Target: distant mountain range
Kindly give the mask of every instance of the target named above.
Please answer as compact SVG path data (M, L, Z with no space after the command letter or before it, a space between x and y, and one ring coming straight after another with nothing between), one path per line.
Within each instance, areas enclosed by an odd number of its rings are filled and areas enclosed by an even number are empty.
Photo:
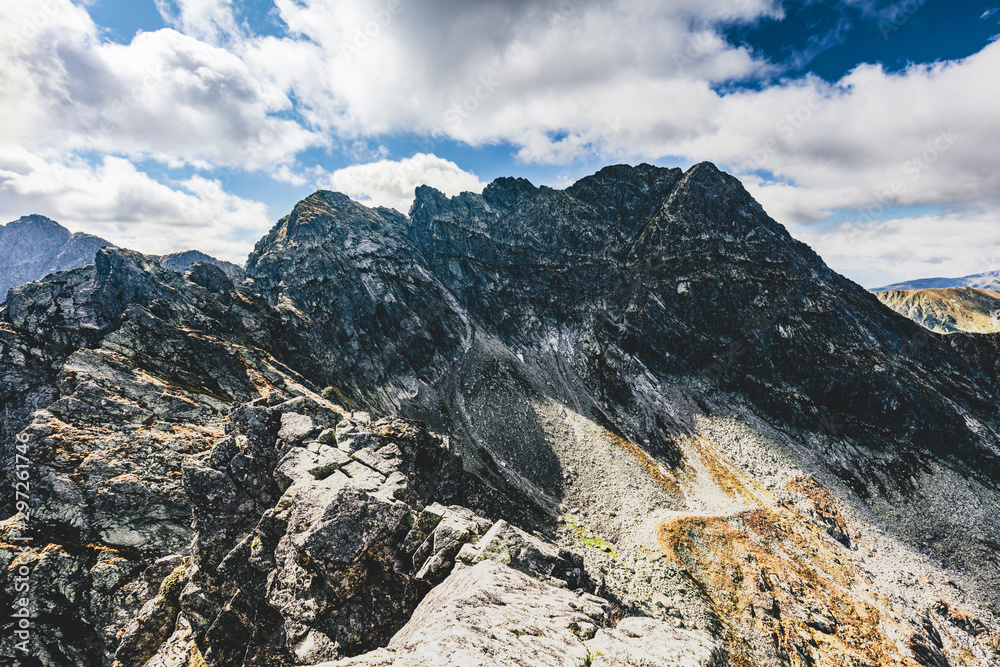
M0 227L0 290L0 299L5 299L8 289L37 280L53 272L74 269L94 262L95 253L102 247L113 246L108 241L88 234L73 233L53 220L39 215L28 215Z
M150 256L157 261L164 268L182 273L194 264L200 262L205 262L219 266L231 279L241 280L244 274L242 267L236 264L215 258L197 250L188 251L158 256Z
M871 290L875 292L927 289L941 289L959 287L969 287L1000 291L1000 269L989 272L971 275L959 278L930 278L898 283Z
M59 223L41 215L28 215L0 227L0 301L5 299L9 289L41 279L54 272L76 269L94 263L99 248L116 246L99 237L83 233L73 233ZM207 262L217 265L231 278L242 279L242 268L235 264L219 260L199 251L193 250L161 256L150 256L167 269L183 272L196 262Z
M1000 333L1000 292L972 287L955 287L939 289L898 290L877 292L876 296L887 306L931 330L940 333Z

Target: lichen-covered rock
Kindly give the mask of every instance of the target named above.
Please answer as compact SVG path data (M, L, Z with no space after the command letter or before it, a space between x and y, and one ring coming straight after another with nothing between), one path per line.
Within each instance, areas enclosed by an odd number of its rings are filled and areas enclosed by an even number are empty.
M111 664L124 627L154 595L165 573L154 583L139 577L155 559L187 550L191 539L191 505L181 481L182 461L208 449L221 436L231 403L266 396L310 393L303 379L277 361L270 351L285 336L275 312L264 302L203 267L183 278L135 252L106 248L97 253L95 264L13 289L0 311L0 399L5 413L0 436L0 462L7 473L18 463L27 477L30 537L41 558L32 590L37 609L32 642L44 665ZM2 659L24 657L13 646L10 623L4 621L0 647ZM7 608L16 597L12 581L3 580L0 602ZM0 503L13 515L13 486L4 483ZM0 549L11 556L18 550L7 540ZM65 566L50 572L49 563L64 562ZM68 553L62 562L50 554Z
M193 565L185 578L176 627L185 628L208 665L240 665L244 659L254 664L287 665L319 661L359 652L388 640L432 585L447 575L461 546L485 533L492 523L463 508L450 506L461 498L461 461L456 454L421 423L389 419L372 422L367 416L354 416L323 400L301 398L269 406L267 400L232 408L226 434L206 453L185 462L185 487L194 507ZM153 664L178 650L175 637L162 643ZM339 443L323 444L315 437L336 431L342 436Z

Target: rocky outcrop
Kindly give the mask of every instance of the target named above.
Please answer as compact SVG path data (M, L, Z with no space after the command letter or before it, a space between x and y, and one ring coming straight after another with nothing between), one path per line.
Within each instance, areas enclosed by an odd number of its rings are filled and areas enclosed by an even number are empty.
M21 555L13 540L24 517L5 523L2 551L7 566L25 566L32 572L31 591L39 609L31 638L45 665L82 664L110 664L122 628L156 592L168 572L154 567L156 560L186 551L191 539L191 502L182 486L182 461L210 448L223 431L230 404L264 395L306 392L302 379L278 362L261 346L277 344L282 338L279 319L260 299L215 276L205 282L195 270L187 279L130 250L101 249L94 265L49 276L40 282L13 289L0 315L0 356L4 361L0 390L5 412L3 439L0 444L5 472L27 472L28 528L33 547ZM0 599L7 607L18 598L13 579L5 579ZM0 655L19 658L12 633L4 631ZM9 516L14 514L14 498L6 489L2 497ZM58 562L73 565L51 569L45 564Z
M30 215L0 226L0 247L4 248L0 260L0 300L5 299L10 289L42 278L51 273L78 268L94 262L95 253L102 247L113 247L107 241L91 235L71 232L54 221L39 215Z
M268 398L233 408L227 434L206 454L190 459L185 467L185 485L194 507L196 533L190 566L179 584L179 606L171 606L165 594L148 604L127 633L115 658L124 666L145 664L153 655L132 648L156 636L162 645L152 664L166 663L186 639L182 652L200 655L209 664L306 665L382 646L397 632L426 593L447 577L457 560L501 562L567 589L587 584L581 558L502 522L492 523L461 506L463 479L460 457L421 423L389 419L373 421L365 413L351 413L317 398L302 397L270 406ZM164 643L166 627L182 635Z
M546 584L527 574L486 559L473 567L461 567L419 604L408 624L382 649L351 659L326 663L315 667L455 667L467 665L507 665L515 667L624 667L635 665L666 667L682 664L697 667L730 667L723 646L707 633L676 629L672 624L645 617L628 617L612 627L612 605L606 600L580 591L572 592Z

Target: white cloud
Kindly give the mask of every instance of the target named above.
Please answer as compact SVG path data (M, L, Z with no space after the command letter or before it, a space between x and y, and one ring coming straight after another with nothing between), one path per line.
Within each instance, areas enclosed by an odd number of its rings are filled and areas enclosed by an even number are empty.
M517 142L529 133L593 127L594 115L586 107L601 98L603 110L615 98L618 80L635 94L648 82L719 82L751 76L769 68L744 49L731 46L721 36L718 23L748 21L780 11L766 0L664 3L651 0L614 4L575 0L534 0L471 2L452 0L426 5L407 0L366 1L276 0L279 15L296 38L259 40L247 47L246 56L252 66L293 91L312 121L335 129L338 133L371 135L399 130L443 134L479 145L506 138ZM478 107L458 124L452 122L449 109L465 110L474 103ZM494 79L498 84L483 91L482 79ZM634 97L617 100L616 108L632 104ZM565 100L553 108L551 100ZM666 86L673 92L684 86Z
M5 3L0 8L0 71L5 72L0 87L0 116L13 122L0 124L0 145L54 148L155 158L168 163L209 163L257 170L291 162L297 153L310 146L328 143L327 139L280 115L293 109L286 92L253 74L238 54L169 29L139 34L128 44L101 42L97 28L83 9L65 0L49 0L41 2ZM224 2L182 2L193 13L184 25L215 15ZM194 12L193 6L200 5L204 11Z
M244 53L252 71L265 72L278 87L293 91L310 121L343 137L374 137L391 132L414 132L447 137L478 146L510 141L525 162L561 164L597 154L607 160L651 160L671 156L693 161L712 160L743 176L761 167L777 178L752 184L780 218L793 224L824 219L832 209L890 204L931 205L993 201L1000 192L1000 169L995 168L1000 146L1000 88L983 84L1000 71L1000 41L966 59L888 73L876 65L861 65L834 85L815 77L774 83L755 90L722 93L715 84L773 74L774 67L724 40L719 29L726 23L780 16L779 6L761 1L595 3L586 1L444 2L428 7L407 2L279 0L277 10L296 38L256 40ZM955 139L939 151L941 133Z
M456 164L433 155L420 153L398 161L385 160L352 166L333 172L326 180L326 186L372 206L386 206L407 214L413 202L415 188L420 185L429 185L452 197L465 191L481 192L485 185L475 174L464 171Z
M125 159L107 156L95 166L78 159L64 160L57 155L41 156L17 149L0 150L0 215L9 221L30 212L47 215L73 230L95 234L111 242L148 253L158 254L196 248L220 258L243 264L251 242L267 231L271 224L266 206L225 192L220 182L195 176L178 183L167 185L156 181Z
M926 215L882 221L848 221L824 231L811 227L795 228L791 230L796 237L810 245L828 261L842 272L869 288L873 288L912 279L931 277L959 277L1000 268L1000 239L997 234L1000 210L976 210Z
M184 33L213 44L224 42L240 33L233 13L232 0L156 0L157 9L166 22Z

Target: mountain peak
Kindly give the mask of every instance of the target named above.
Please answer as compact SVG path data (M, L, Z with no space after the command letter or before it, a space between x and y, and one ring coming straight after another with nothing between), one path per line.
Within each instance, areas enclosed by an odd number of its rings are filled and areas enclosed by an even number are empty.
M515 207L522 201L535 195L539 189L525 178L502 177L496 179L484 188L482 196L491 205L502 207Z
M5 225L0 225L0 248L4 249L0 257L0 299L5 298L9 289L41 278L53 272L67 270L93 263L95 253L99 247L111 245L107 241L87 234L73 233L57 222L43 215L31 214L20 218Z
M28 214L30 215L23 216L17 220L10 223L8 223L13 225L20 224L27 224L53 226L65 229L61 224L43 215L37 214Z
M730 176L722 171L711 161L703 161L693 165L685 174L688 176L703 176L713 178L723 177L724 176Z

